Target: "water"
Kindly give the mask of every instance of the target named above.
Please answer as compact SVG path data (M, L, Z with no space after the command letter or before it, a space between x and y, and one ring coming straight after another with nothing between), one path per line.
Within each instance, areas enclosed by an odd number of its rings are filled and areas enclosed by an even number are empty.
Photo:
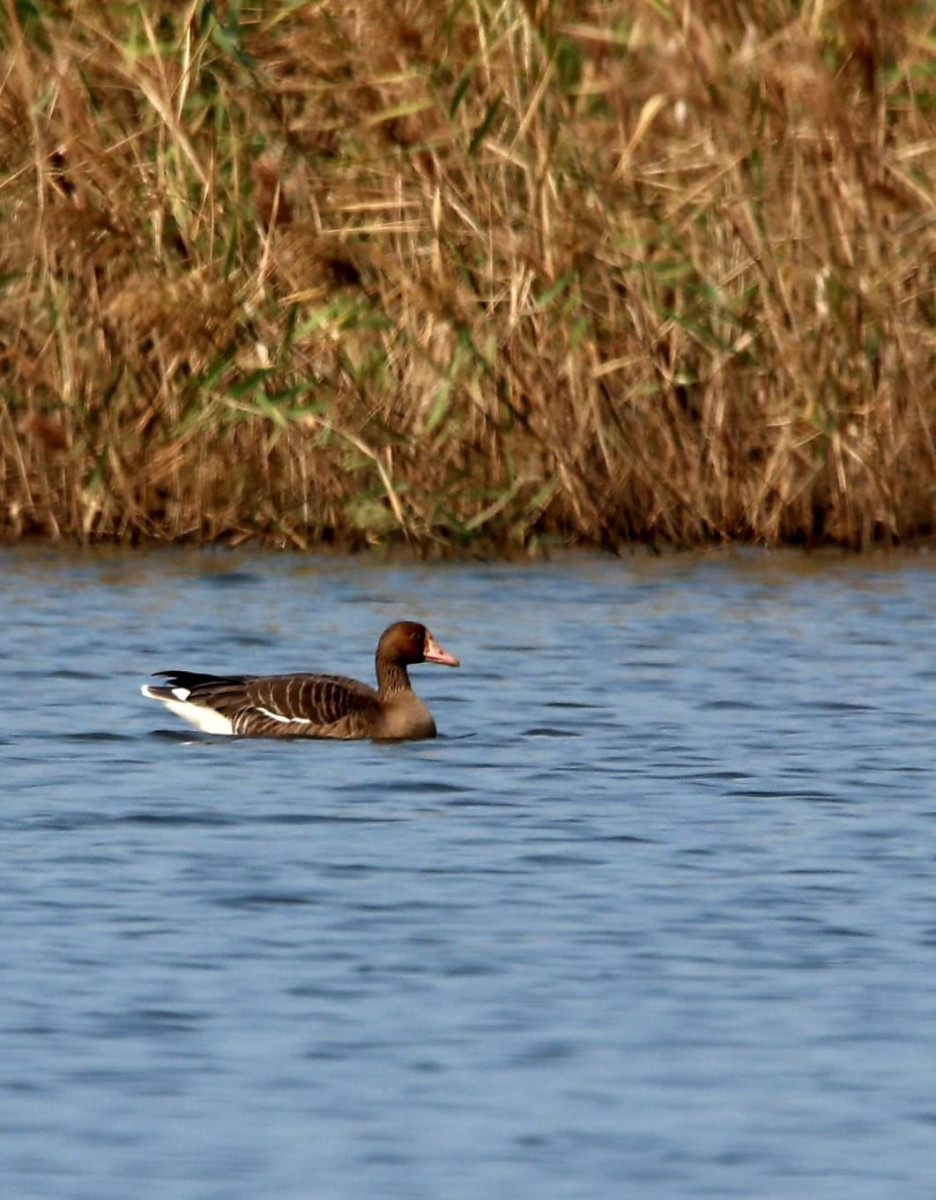
M926 560L588 559L538 566L385 566L373 562L223 553L67 554L11 551L0 554L0 814L3 971L0 989L0 1155L5 1194L20 1200L251 1200L673 1197L930 1197L936 1164L936 749L936 572ZM375 636L398 617L423 619L463 668L416 667L412 675L444 735L434 742L390 746L215 739L191 732L138 692L156 669L341 670L369 680Z

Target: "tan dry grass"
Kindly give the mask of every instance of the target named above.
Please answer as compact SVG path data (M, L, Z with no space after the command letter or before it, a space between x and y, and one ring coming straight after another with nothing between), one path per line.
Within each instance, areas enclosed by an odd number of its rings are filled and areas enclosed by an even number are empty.
M934 527L936 158L935 13L932 3L814 0L744 5L727 0L539 0L241 4L3 3L0 7L0 387L0 529L87 538L239 539L256 533L294 545L404 540L415 546L530 546L552 537L612 546L638 538L692 546L711 539L863 545L930 535Z

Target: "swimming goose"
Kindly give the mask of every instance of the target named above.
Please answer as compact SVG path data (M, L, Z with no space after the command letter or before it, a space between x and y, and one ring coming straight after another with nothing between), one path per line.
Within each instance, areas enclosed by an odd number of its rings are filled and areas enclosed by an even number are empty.
M169 710L208 733L247 736L398 740L435 737L436 727L431 714L412 689L406 667L423 662L459 667L459 660L444 650L423 625L413 622L397 622L384 631L376 650L377 689L347 677L311 674L292 674L268 676L218 676L181 671L155 672L168 681L163 686L143 685L143 696L162 702Z

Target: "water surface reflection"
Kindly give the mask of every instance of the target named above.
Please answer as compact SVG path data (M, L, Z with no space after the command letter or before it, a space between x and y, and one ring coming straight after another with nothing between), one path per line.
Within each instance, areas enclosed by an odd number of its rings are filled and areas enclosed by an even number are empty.
M243 554L169 553L71 556L43 550L0 554L3 803L5 968L0 1007L0 1144L9 1194L26 1197L463 1197L705 1196L928 1197L933 1173L936 876L931 724L936 574L926 560L805 560L792 557L581 559L546 565L410 565ZM408 746L215 740L187 730L139 696L139 682L155 669L339 670L370 679L374 635L398 616L424 620L463 664L461 672L413 671L444 736Z

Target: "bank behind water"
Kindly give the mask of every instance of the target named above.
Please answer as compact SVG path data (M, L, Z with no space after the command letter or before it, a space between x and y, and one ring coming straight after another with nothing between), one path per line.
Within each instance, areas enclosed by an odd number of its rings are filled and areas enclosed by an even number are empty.
M236 541L257 535L289 545L403 543L426 549L532 548L555 539L591 544L740 542L866 545L930 536L934 513L934 177L933 5L893 0L885 26L870 3L807 10L789 0L752 19L727 0L705 0L691 9L580 2L482 6L361 2L338 14L323 6L83 5L78 12L11 5L0 15L1 135L5 164L0 255L0 535L113 540Z

